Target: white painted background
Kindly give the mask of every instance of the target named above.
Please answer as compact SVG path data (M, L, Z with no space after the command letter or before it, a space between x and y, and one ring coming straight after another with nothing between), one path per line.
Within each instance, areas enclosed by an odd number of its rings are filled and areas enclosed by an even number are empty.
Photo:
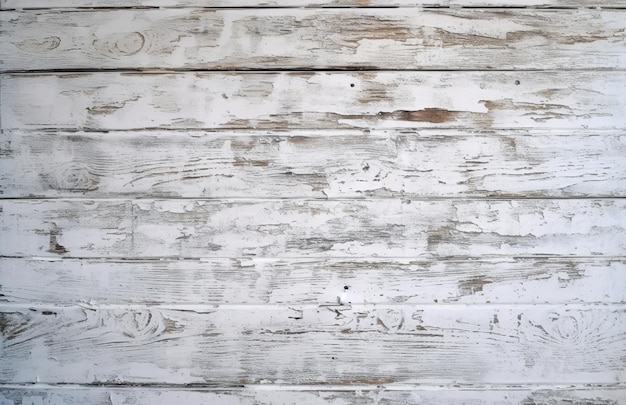
M481 0L420 2L400 0L145 0L100 2L91 0L0 0L0 404L624 404L626 399L626 5L623 0Z

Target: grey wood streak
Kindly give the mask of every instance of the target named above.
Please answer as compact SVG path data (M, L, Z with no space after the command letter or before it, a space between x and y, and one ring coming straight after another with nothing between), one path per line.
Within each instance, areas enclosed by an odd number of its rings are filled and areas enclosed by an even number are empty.
M5 239L0 247L0 254L5 256L124 257L234 257L238 256L287 257L432 257L497 255L506 256L563 255L567 256L622 255L626 246L626 218L623 214L626 204L624 199L582 200L438 200L417 201L393 199L389 200L346 200L342 201L296 200L5 200L0 204L0 227Z
M105 304L286 304L400 304L458 303L463 304L507 304L626 303L626 261L622 259L566 258L451 260L376 259L290 259L244 258L188 260L40 259L4 258L0 260L0 302L19 304L30 303L68 305L87 302Z
M29 74L2 75L0 116L4 129L64 128L69 129L134 129L162 127L173 128L230 128L253 129L377 127L458 127L479 129L520 127L533 128L626 128L626 71L545 72L372 72L210 73L147 74L135 73Z
M625 10L517 10L397 9L368 9L316 10L294 9L237 10L173 9L84 11L31 11L2 13L2 29L12 33L10 37L0 42L0 53L5 55L1 69L6 70L60 69L120 69L149 68L172 69L451 69L549 69L626 68L626 34L624 30Z
M66 389L53 386L32 388L31 386L10 386L0 387L0 403L7 405L34 404L118 405L129 404L156 404L160 403L194 405L291 405L295 404L318 405L372 405L376 404L395 405L417 404L480 405L556 404L563 405L614 405L622 403L624 387L619 385L586 386L582 384L565 386L551 385L530 386L517 384L508 386L448 387L440 387L394 388L390 390L381 387L363 386L353 386L354 390L304 386L271 390L262 385L230 389L164 387L132 387L108 386L104 387L94 386L87 388L74 387Z
M38 381L44 383L151 383L250 384L287 382L291 384L364 384L381 385L395 383L448 384L517 383L613 383L626 377L622 361L626 355L626 306L567 306L416 306L412 305L376 306L269 306L217 307L213 306L151 307L136 306L106 307L84 305L72 307L3 307L0 311L2 368L0 378L7 383L26 383Z
M626 8L626 2L622 0L481 0L213 0L209 1L203 0L110 0L104 3L100 0L0 0L0 9L11 9L34 8L38 9L55 8L101 8L124 7L200 7L223 8L246 7L255 8L278 7L312 8L321 7L404 7L408 8L419 7L502 7L506 8L533 7L542 7L566 9L571 8L594 8L598 7L613 8Z
M356 130L229 131L225 132L181 131L145 131L94 133L78 132L6 131L0 135L0 194L4 197L183 197L187 198L268 197L281 196L319 198L401 197L406 198L469 196L528 197L597 197L626 196L626 136L620 131L549 131L531 130L467 131L443 130L366 131Z

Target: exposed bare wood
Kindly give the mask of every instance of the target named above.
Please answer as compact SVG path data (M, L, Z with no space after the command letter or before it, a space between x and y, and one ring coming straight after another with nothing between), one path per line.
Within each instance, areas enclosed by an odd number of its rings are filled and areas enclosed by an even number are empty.
M626 196L626 135L621 131L548 131L530 130L479 132L443 130L366 131L355 130L293 131L235 131L229 132L169 131L87 133L64 132L58 133L7 131L0 135L0 190L1 197L66 197L70 196L109 197L183 197L187 198L272 197L279 196L325 198L398 197L408 198L469 196L536 197Z
M432 257L497 255L504 256L564 255L569 256L622 255L626 248L626 199L583 200L541 200L510 201L491 200L442 200L438 201L362 200L327 201L317 200L80 200L5 200L1 202L0 226L4 239L0 247L0 254L8 256L106 257L235 257L239 256L284 257Z
M626 319L624 306L466 306L352 306L263 306L225 308L194 306L168 309L153 307L58 307L14 308L2 306L0 349L3 361L0 379L8 383L178 383L243 384L275 383L284 384L350 384L383 385L394 383L448 384L453 383L495 384L550 383L613 383L626 377L623 360L626 353Z
M96 386L85 387L31 386L0 386L0 402L7 405L15 405L29 403L44 403L50 405L119 405L131 403L137 405L153 405L158 403L194 405L253 405L300 404L315 405L338 404L346 405L393 404L435 404L464 405L470 403L476 405L562 404L609 405L619 404L626 394L624 386L616 385L587 386L580 384L573 386L534 386L522 385L502 386L450 387L443 388L439 386L393 389L371 386L355 386L353 391L343 390L334 390L327 387L298 386L291 389L283 387L275 388L265 385L242 388L220 389L166 387L134 387L130 388L117 386L100 387Z
M460 303L467 304L582 303L626 303L626 261L622 259L525 259L425 261L406 259L265 259L253 258L137 261L104 259L98 260L53 260L0 258L0 301L12 303L52 303L68 305L84 302L107 304L334 304L397 304Z
M12 33L0 42L0 53L6 55L0 68L6 70L59 69L123 69L144 68L181 69L425 69L577 69L626 67L626 10L513 10L439 9L354 9L341 10L265 9L208 10L204 9L136 9L93 11L44 10L1 13L0 20L3 31Z
M614 8L626 8L626 2L622 0L481 0L213 0L209 2L201 0L109 0L105 3L99 0L0 0L0 9L44 8L70 8L74 7L89 8L134 7L202 7L221 8L244 7L262 8L271 7L304 7L308 8L323 7L460 7L503 7L507 8L532 7L579 8L593 8L597 7Z
M119 73L38 74L3 75L1 83L2 100L0 115L3 129L63 128L72 129L134 129L159 127L178 128L276 128L401 127L470 127L476 129L529 127L534 128L625 128L626 121L626 72L543 72L338 72L236 73L123 74Z

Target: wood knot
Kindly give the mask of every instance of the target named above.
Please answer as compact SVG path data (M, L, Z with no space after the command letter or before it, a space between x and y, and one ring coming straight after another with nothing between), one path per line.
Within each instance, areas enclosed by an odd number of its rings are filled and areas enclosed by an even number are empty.
M57 188L61 190L78 191L93 191L98 189L98 181L97 176L94 176L86 165L71 163L64 166L59 172L57 180Z
M116 314L116 319L124 336L134 339L148 338L160 335L161 333L165 332L166 326L165 320L160 312L146 309L140 309L138 310L128 310L120 314Z
M142 50L145 44L145 39L144 35L138 32L134 32L129 34L120 40L116 42L116 47L121 54L128 55L133 55L137 53Z
M137 54L144 48L146 40L144 35L139 32L133 32L129 33L119 33L110 35L102 39L94 41L94 45L104 53L115 56L131 56Z
M15 45L21 50L27 52L45 52L53 50L59 47L61 40L58 36L49 36L41 39L28 39L18 43Z
M565 316L563 317L559 317L557 327L558 332L562 339L567 340L574 340L579 334L579 325L577 320L572 316Z

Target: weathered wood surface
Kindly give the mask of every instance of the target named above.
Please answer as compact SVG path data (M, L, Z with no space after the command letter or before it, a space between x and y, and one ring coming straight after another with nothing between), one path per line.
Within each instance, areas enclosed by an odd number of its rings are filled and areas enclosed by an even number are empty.
M138 405L171 404L200 405L290 405L297 404L318 405L431 404L466 405L525 405L554 404L615 405L622 404L625 396L625 387L618 385L585 386L581 384L572 386L530 386L526 385L464 387L432 387L398 388L386 389L382 387L362 386L355 386L353 390L306 386L277 388L265 385L226 389L163 387L136 387L128 388L116 386L99 387L95 386L89 388L48 386L40 384L35 386L24 386L10 385L0 386L0 402L4 405L39 404L54 405L116 405L131 404Z
M186 306L175 308L132 306L110 307L87 306L75 307L9 307L5 305L0 310L2 368L0 378L4 383L148 383L237 385L266 383L291 384L363 384L382 385L396 383L446 384L613 383L625 378L624 359L626 355L626 319L624 306L532 306L513 305L485 306L436 305L350 306Z
M197 9L137 9L94 11L35 11L0 13L1 30L11 33L0 41L0 54L5 55L0 69L12 71L58 69L123 69L146 68L175 69L441 69L469 70L486 69L561 69L626 68L626 10L505 10L447 9L355 9L275 9L239 9L219 10Z
M558 255L569 256L622 256L626 248L626 199L551 200L547 199L510 201L494 200L347 200L335 201L313 200L178 200L5 200L1 202L0 225L2 236L0 255L11 256L104 257L130 258L151 257L229 257L251 256L268 257L389 257L512 256Z
M458 127L478 129L501 128L626 128L626 71L543 72L382 72L200 73L152 74L130 73L31 74L2 75L0 88L2 99L0 115L3 129L63 128L68 129L135 129L160 127L175 128L242 128L246 129L380 127Z
M368 131L354 130L231 131L225 132L178 131L142 131L97 133L4 131L0 136L0 194L4 197L158 197L213 198L282 196L316 198L400 197L405 198L441 197L599 197L626 196L626 137L622 131L550 131L528 130L479 132L481 131L437 130Z
M0 75L0 377L0 403L97 404L288 404L448 403L453 404L621 404L626 399L626 158L626 35L625 0L441 0L430 2L402 0L111 0L0 0L0 71L37 71Z
M532 7L541 7L567 9L572 8L626 8L626 2L622 0L485 0L213 0L209 1L203 0L109 0L105 2L101 0L0 0L0 9L23 9L34 8L38 9L55 8L90 8L165 7L184 7L221 8L250 7L254 8L279 7L311 8L322 7L404 7L408 8L419 7L498 7L509 8Z
M492 304L509 304L626 303L626 260L584 258L538 259L446 260L431 261L404 259L284 259L250 258L188 260L121 260L105 259L77 260L2 258L0 262L0 302L70 305L80 303L117 304L314 304L431 304L435 303Z

